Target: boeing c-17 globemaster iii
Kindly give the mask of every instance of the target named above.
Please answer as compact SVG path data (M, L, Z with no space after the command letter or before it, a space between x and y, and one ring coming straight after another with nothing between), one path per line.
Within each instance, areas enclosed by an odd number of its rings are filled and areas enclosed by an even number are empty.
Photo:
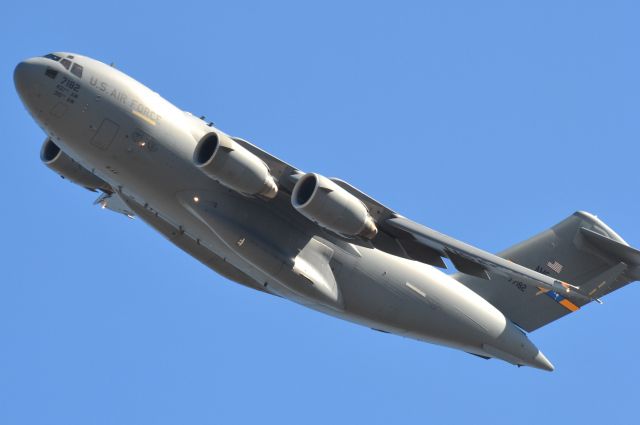
M594 215L578 211L546 231L495 255L413 222L342 180L300 170L243 139L228 134L188 112L179 109L158 94L112 66L81 55L59 52L25 60L17 65L14 75L16 89L27 110L47 135L40 153L43 163L66 179L99 194L96 204L131 217L139 217L180 248L226 278L256 290L283 297L313 309L381 331L456 348L484 358L497 358L512 364L551 371L555 367L531 341L527 334L633 281L640 279L640 253ZM438 269L446 268L445 257L458 271L450 275Z

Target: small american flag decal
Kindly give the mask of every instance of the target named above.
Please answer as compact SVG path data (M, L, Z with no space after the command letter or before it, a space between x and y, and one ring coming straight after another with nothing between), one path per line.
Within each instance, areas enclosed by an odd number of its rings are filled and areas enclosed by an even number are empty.
M558 274L560 274L563 269L563 265L556 261L553 262L553 264L551 261L547 262L547 266Z

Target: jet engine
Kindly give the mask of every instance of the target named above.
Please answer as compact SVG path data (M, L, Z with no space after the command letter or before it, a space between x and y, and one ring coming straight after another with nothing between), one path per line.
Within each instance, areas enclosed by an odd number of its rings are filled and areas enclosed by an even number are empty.
M339 234L350 236L361 236L368 239L374 238L377 233L377 228L374 220L369 213L367 207L357 198L328 178L314 173L307 173L299 179L292 191L291 201L294 208L303 215L320 226Z
M109 193L113 192L112 188L104 181L100 178L92 173L61 150L51 139L46 139L42 146L40 154L40 158L45 165L62 177L74 183L93 191L99 189L105 192Z
M227 136L213 131L204 135L197 144L193 157L194 164L208 176L234 191L247 195L260 195L267 198L272 199L277 195L278 187L266 164L258 157Z

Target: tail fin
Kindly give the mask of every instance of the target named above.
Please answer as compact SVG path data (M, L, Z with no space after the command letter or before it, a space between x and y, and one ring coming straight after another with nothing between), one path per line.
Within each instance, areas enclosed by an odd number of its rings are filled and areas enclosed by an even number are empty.
M633 281L640 280L640 251L631 247L618 235L604 223L593 215L585 212L577 212L566 219L549 229L498 254L500 256L521 265L580 287L581 292L595 298L601 297L624 286ZM453 277L486 299L516 324L527 331L532 331L576 310L588 302L565 299L561 293L545 290L498 276L492 276L492 280L500 281L489 283L485 280L472 276L459 273Z

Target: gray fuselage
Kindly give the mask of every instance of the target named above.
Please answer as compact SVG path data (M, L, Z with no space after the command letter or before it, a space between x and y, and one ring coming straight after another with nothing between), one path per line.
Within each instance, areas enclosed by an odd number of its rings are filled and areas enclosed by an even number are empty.
M16 87L27 109L52 141L77 162L103 180L136 211L136 215L156 228L172 228L213 260L205 263L228 278L253 288L281 296L314 309L379 330L452 347L482 356L500 358L514 364L553 370L551 364L527 337L497 309L479 295L434 267L377 250L361 240L351 240L324 230L291 207L290 194L283 189L271 200L239 194L208 177L193 164L194 149L202 136L215 129L200 119L174 106L159 95L113 67L84 56L73 54L71 60L83 67L82 76L74 75L60 63L43 57L32 58L20 63L15 72ZM55 53L62 58L69 53Z

